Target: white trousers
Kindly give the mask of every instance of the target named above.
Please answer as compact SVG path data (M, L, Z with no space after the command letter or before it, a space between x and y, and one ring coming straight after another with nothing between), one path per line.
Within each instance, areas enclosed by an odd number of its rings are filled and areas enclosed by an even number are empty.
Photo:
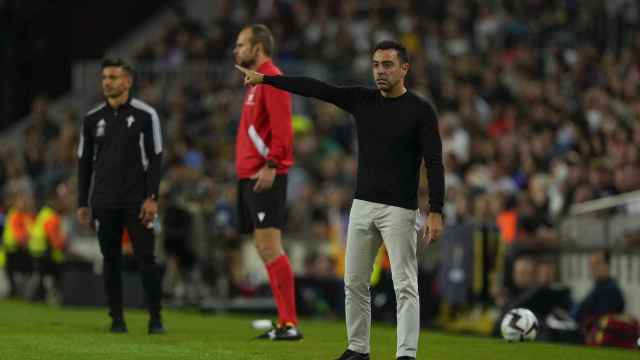
M371 306L370 301L370 278L377 252L383 241L389 256L397 305L397 357L404 356L416 357L420 324L419 298L417 276L417 238L416 223L417 211L383 204L354 199L350 214L347 239L345 278L345 300L346 322L349 349L361 353L370 353Z

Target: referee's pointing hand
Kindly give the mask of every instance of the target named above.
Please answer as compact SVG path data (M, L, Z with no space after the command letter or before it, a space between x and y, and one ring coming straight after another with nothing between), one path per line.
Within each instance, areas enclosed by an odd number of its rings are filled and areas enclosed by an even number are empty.
M244 80L244 84L247 85L256 85L262 83L263 79L263 74L254 71L243 67L239 65L235 65L235 66L239 71L243 73L245 77Z

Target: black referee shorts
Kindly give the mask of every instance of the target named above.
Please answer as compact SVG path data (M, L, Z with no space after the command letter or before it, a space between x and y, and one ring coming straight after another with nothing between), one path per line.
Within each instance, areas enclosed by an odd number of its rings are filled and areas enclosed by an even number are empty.
M238 202L238 231L243 234L248 234L253 233L255 229L272 228L283 229L285 221L286 193L287 189L287 174L280 174L275 177L273 185L270 189L257 193L253 189L257 180L249 179L243 179L238 182L238 188L237 192Z

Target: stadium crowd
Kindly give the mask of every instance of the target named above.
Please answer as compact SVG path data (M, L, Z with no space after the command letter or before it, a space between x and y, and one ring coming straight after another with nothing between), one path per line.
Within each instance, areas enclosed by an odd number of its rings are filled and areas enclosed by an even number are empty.
M496 274L478 299L490 305L505 305L522 276L533 280L540 271L540 287L553 282L553 250L559 247L558 225L573 204L640 189L640 31L640 7L635 1L515 0L491 1L434 0L416 1L227 1L212 23L199 23L177 10L177 20L166 25L164 34L136 50L137 96L159 110L166 146L161 204L163 212L162 231L168 267L179 285L164 281L168 294L184 293L184 286L206 283L207 273L229 274L231 294L248 296L258 291L243 269L235 223L234 143L243 90L240 76L233 69L231 51L236 34L246 23L265 23L272 29L279 44L276 60L286 73L295 74L298 68L334 83L370 82L370 47L384 38L399 38L412 53L408 88L430 99L439 110L445 160L447 194L445 218L449 228L467 222L498 234L493 270ZM342 274L345 232L355 175L355 146L353 126L347 114L328 104L294 97L295 165L289 174L287 234L302 241L310 254L299 269L301 278L339 280ZM22 133L22 149L2 148L0 172L2 207L5 218L17 199L26 195L26 212L34 215L49 191L61 183L74 184L80 108L67 110L61 120L49 118L46 97L37 97L31 110L32 125ZM321 301L308 311L341 316L340 306ZM212 265L218 257L226 259L224 268ZM424 183L420 190L423 200L429 188ZM516 261L522 253L527 261Z

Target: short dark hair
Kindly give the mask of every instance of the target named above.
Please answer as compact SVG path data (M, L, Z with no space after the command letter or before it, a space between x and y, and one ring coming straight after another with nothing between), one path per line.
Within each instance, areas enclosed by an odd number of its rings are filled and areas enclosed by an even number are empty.
M379 50L387 50L391 49L396 50L396 52L401 64L405 63L409 63L410 61L409 55L406 47L399 42L392 40L385 40L377 43L374 48L372 54Z
M121 58L104 58L101 63L101 70L103 70L108 67L119 67L121 68L129 74L132 78L135 76L135 72L132 66L127 62Z
M266 25L262 24L254 24L249 27L252 33L251 40L251 45L261 44L265 55L271 57L275 52L275 42L271 31Z

